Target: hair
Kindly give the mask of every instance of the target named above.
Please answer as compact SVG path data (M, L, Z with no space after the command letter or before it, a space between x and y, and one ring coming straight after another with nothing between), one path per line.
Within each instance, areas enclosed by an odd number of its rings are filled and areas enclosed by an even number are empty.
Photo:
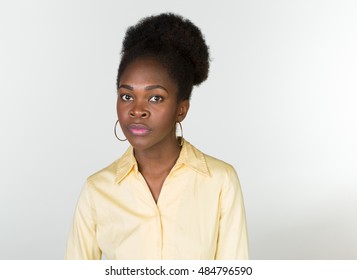
M122 55L118 71L117 80L117 89L119 86L121 76L128 65L138 58L153 58L163 65L167 70L170 76L178 84L178 101L189 99L194 85L198 85L207 79L209 67L209 49L205 42L204 37L199 28L190 21L178 15L170 13L165 13L154 16L150 16L142 19L135 25L128 28L125 35L122 46L121 55Z

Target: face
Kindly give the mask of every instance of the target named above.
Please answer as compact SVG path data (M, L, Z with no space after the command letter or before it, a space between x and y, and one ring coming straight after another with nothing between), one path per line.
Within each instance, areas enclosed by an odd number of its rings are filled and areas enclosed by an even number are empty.
M176 122L181 122L186 116L189 106L188 100L178 102L177 95L178 87L174 80L172 80L167 71L160 63L151 58L139 58L127 66L121 77L118 90L117 111L119 122L123 132L130 143L136 150L144 150L154 148L164 148L168 145L177 145L176 133L175 132Z

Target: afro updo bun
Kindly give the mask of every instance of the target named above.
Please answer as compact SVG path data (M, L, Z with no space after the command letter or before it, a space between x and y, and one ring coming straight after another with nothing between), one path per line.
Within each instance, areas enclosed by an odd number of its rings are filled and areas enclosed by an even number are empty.
M179 91L179 100L189 99L194 85L198 85L207 79L209 68L209 51L202 34L199 28L190 21L178 15L170 13L165 13L154 16L150 16L142 19L135 25L128 28L125 37L123 41L121 53L122 57L119 67L117 81L117 87L119 87L121 76L127 66L136 59L142 57L152 57L156 59L165 66L172 78L177 82Z

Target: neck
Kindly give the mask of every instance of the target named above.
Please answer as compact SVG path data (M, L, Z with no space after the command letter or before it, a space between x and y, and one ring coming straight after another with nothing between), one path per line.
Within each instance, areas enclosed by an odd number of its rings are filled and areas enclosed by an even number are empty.
M138 164L139 171L142 173L160 173L171 170L180 154L181 148L178 143L175 136L174 141L170 141L166 143L161 143L161 144L151 148L143 150L138 150L134 148L134 154Z

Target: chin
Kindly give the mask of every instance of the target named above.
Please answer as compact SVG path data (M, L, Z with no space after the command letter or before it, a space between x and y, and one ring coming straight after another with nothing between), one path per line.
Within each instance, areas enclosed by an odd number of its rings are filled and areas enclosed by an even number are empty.
M134 138L128 139L128 140L131 145L134 149L139 150L144 150L149 148L152 147L153 143L149 143L151 142L147 140L149 139L143 139L146 137L136 137L133 139Z

